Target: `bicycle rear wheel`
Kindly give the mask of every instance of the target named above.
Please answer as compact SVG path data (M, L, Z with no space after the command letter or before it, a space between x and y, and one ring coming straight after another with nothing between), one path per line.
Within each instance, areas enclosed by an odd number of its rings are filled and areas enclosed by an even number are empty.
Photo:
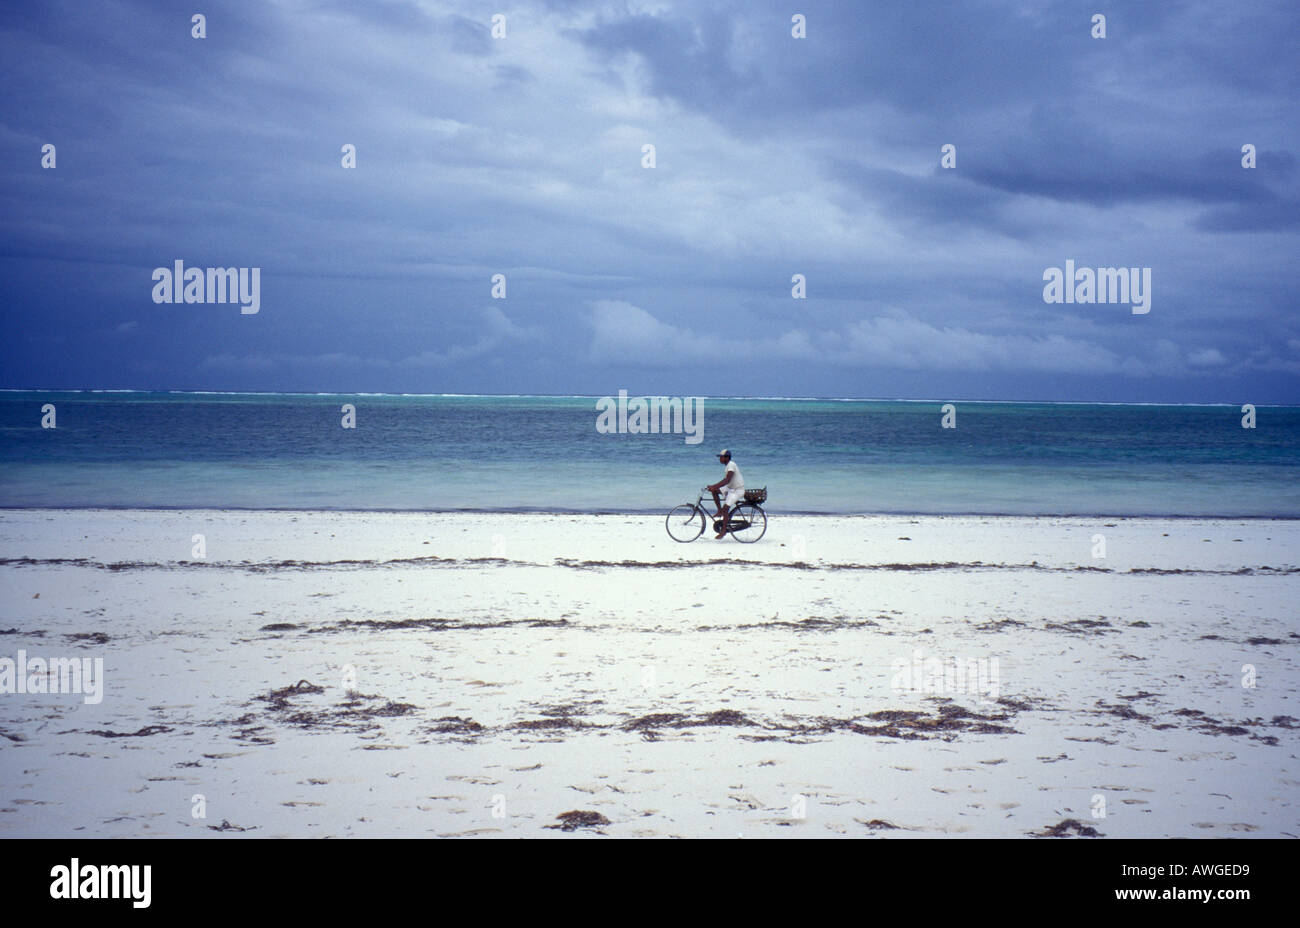
M692 504L682 504L671 510L666 517L665 523L668 534L676 541L684 543L694 541L704 532L706 525L704 512Z
M762 538L765 533L767 525L767 518L764 510L755 504L740 503L732 514L729 529L734 539L743 543L753 543Z

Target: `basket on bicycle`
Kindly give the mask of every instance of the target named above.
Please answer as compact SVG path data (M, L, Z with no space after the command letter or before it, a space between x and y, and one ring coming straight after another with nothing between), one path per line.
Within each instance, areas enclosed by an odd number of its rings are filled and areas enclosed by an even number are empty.
M753 490L745 490L744 497L747 502L754 503L762 503L766 501L767 495L766 487Z

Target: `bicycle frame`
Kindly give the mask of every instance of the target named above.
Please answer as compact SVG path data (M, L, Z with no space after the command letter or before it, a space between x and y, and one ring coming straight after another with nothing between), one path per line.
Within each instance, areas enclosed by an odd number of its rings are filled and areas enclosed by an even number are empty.
M703 512L708 520L713 521L717 521L704 506L705 501L712 501L712 495L701 491L694 505ZM740 509L742 505L753 505L757 506L758 504L749 503L742 498L739 502L727 508L728 510L728 516L732 516ZM725 503L719 504L725 506Z
M678 541L692 541L701 536L705 527L712 525L715 531L721 530L721 520L714 517L704 502L712 499L712 493L701 490L694 503L686 503L674 508L665 520L669 535ZM766 512L759 503L742 500L728 509L726 531L739 541L752 541L762 537L766 530ZM691 538L680 538L674 533L671 522L674 513L689 507L689 514L682 513L678 518L678 523L683 529L698 519L700 528ZM737 533L747 531L752 526L761 528L756 538L743 537ZM758 519L751 520L751 515L756 515ZM689 536L689 530L681 533Z

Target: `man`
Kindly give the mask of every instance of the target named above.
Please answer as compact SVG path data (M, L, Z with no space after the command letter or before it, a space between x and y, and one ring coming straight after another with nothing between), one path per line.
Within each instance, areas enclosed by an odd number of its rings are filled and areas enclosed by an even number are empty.
M722 480L706 487L712 494L715 506L719 509L714 518L722 521L721 529L714 538L720 540L726 536L730 513L733 507L744 499L744 481L739 468L731 458L729 449L724 449L717 454L719 460L725 467L725 472ZM720 500L720 491L725 488L725 494Z

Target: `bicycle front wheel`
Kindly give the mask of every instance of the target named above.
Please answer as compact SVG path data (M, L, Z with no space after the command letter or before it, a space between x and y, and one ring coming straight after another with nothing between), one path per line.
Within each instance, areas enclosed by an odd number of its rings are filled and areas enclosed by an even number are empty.
M742 502L731 515L730 531L734 539L743 543L753 543L762 538L765 533L767 525L767 518L763 509L756 505Z
M671 510L667 515L665 524L667 532L675 541L684 543L694 541L705 531L705 516L702 510L692 504L682 504Z

